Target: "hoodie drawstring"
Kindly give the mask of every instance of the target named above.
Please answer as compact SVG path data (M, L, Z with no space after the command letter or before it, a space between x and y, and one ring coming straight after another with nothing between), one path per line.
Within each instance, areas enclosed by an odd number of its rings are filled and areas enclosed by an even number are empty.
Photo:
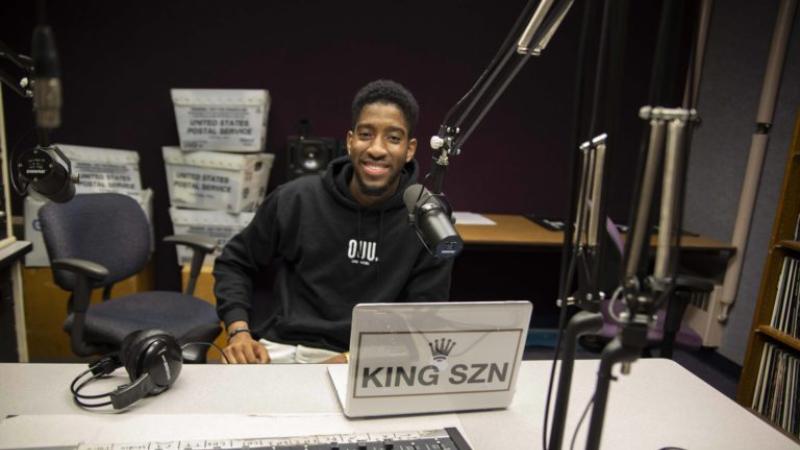
M362 212L361 208L357 208L357 231L356 238L357 242L361 242L362 236L361 227L362 229Z
M382 233L384 214L385 210L382 209L380 212L379 219L378 235L376 243L376 282L380 282L380 267L381 257L380 253L382 237Z

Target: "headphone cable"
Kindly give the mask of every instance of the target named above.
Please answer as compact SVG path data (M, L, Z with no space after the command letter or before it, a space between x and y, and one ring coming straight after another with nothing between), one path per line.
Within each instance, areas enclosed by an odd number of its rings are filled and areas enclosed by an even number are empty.
M576 440L577 435L586 417L588 412L594 401L594 394L590 399L585 407L577 425L576 425L571 441L570 446L570 450L573 450Z

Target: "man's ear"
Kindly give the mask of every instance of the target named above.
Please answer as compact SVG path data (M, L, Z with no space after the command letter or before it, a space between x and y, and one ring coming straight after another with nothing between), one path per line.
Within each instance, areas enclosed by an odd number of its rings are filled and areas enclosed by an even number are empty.
M348 156L350 156L352 144L352 142L354 135L352 130L347 131L346 140L346 147Z
M411 161L414 157L416 152L417 146L417 140L416 138L412 138L409 142L406 157L406 162L407 162Z

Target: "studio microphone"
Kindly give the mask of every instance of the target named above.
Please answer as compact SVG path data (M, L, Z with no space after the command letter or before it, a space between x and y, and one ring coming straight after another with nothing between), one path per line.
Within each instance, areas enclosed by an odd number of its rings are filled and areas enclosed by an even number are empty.
M62 203L71 200L75 193L74 183L78 183L78 177L73 175L69 159L55 146L50 144L48 133L61 125L61 115L62 97L59 61L52 29L45 25L38 25L34 30L32 39L33 83L33 106L38 139L38 146L25 151L16 159L13 169L15 176L13 180L15 184L25 185L19 191L23 196L29 188L52 201Z
M434 195L430 191L420 184L413 184L404 190L403 199L409 214L409 220L426 249L438 258L453 258L459 254L463 247L463 242L454 226L449 206L443 197Z
M39 25L34 30L32 40L33 78L33 105L36 117L36 127L45 130L51 130L59 127L61 123L61 114L62 98L59 63L53 33L49 26Z

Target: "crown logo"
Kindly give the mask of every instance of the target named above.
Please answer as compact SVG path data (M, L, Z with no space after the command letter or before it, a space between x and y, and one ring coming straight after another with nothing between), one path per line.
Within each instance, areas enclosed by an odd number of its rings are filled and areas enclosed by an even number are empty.
M434 361L439 362L445 361L454 347L455 347L456 343L452 340L448 338L440 338L442 339L437 339L433 342L429 342L429 345L432 355Z

